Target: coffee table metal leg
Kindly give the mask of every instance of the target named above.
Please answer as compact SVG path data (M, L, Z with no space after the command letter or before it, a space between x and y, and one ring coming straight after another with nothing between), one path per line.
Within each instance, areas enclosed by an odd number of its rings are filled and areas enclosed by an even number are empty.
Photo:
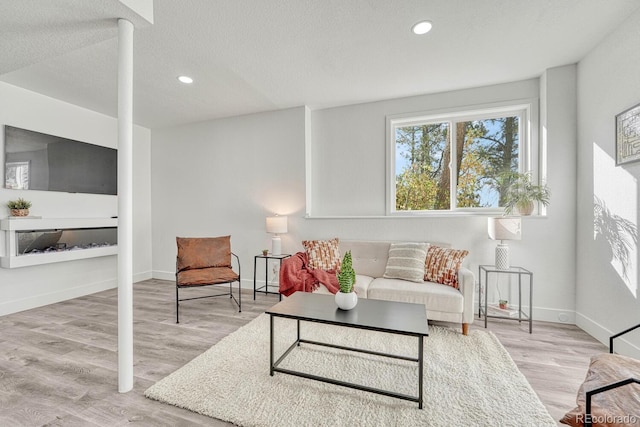
M419 387L418 391L419 395L419 409L423 409L423 336L419 336L419 347L418 352L419 374L418 372L419 377L418 379Z
M270 376L274 376L274 316L270 314Z
M411 401L419 403L419 409L423 409L423 387L424 365L424 336L418 335L418 358L377 352L357 348L342 346L303 339L301 339L301 333L300 328L301 320L296 318L297 328L297 338L276 361L275 358L274 318L279 316L270 315L270 376L274 376L275 372L283 373L300 377L364 391ZM390 391L375 388L305 373L288 369L281 368L280 364L296 346L300 346L301 342L322 346L341 349L356 352L416 362L419 364L418 381L419 391L418 396L405 395Z

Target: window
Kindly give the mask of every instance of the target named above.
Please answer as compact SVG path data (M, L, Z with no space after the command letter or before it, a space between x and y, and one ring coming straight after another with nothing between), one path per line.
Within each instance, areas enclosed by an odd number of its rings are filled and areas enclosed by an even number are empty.
M530 133L530 104L452 113L395 118L388 119L389 141L389 214L437 211L499 211L503 205L504 188L500 187L498 177L505 172L520 172L529 171Z
M6 166L5 187L13 189L29 189L30 161L24 162L7 162Z

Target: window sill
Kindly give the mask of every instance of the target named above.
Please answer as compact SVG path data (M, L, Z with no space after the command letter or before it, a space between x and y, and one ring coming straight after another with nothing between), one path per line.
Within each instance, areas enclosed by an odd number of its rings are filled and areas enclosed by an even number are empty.
M323 220L350 219L410 219L443 218L479 217L492 217L501 216L502 214L498 212L491 213L485 212L481 213L467 212L439 212L435 213L396 214L390 215L305 215L303 219L315 220L319 219ZM536 219L546 219L548 215L530 215L524 216L521 218Z

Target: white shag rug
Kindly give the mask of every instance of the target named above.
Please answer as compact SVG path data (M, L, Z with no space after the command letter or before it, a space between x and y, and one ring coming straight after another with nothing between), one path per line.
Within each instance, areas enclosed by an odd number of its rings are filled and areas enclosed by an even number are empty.
M424 339L424 406L421 411L416 403L351 389L276 372L272 378L269 374L269 316L262 314L147 390L146 397L243 426L536 426L557 426L504 348L492 333L474 330L466 337L451 329L430 325L430 335ZM291 352L279 366L417 396L417 363L345 351L303 343ZM417 356L417 338L304 322L301 329L303 338L402 355ZM295 340L295 320L275 318L276 358Z

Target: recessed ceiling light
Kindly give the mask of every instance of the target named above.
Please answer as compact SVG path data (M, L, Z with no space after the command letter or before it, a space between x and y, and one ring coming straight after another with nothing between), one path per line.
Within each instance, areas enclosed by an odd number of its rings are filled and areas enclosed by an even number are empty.
M193 83L193 79L187 76L186 76L182 75L184 76L179 76L178 79L181 82L185 84L189 84Z
M412 26L412 31L414 34L421 35L428 33L432 28L432 23L429 21L420 21Z

